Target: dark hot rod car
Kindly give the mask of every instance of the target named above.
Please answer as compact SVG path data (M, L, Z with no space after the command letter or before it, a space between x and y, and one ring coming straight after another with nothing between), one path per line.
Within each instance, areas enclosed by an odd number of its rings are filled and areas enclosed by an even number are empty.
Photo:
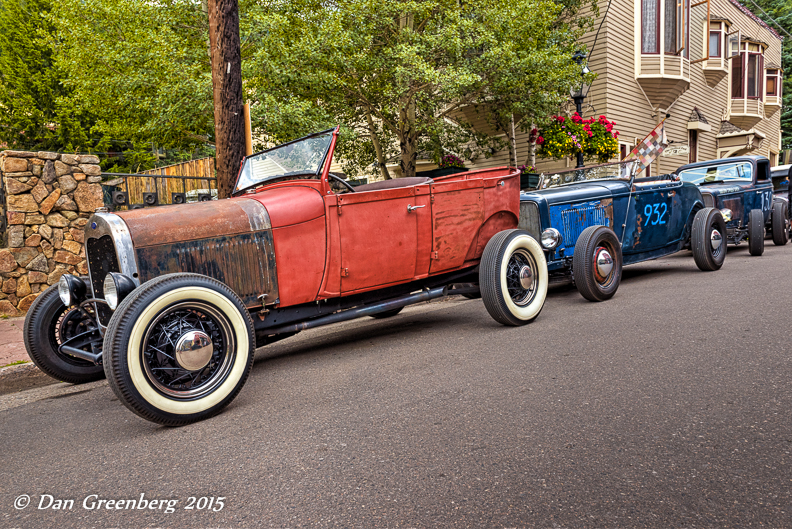
M590 301L603 301L613 296L619 285L623 266L661 257L690 247L699 270L719 270L724 262L726 228L720 211L704 205L701 193L695 185L675 180L669 174L656 177L636 178L636 161L600 165L541 175L537 189L522 192L520 227L539 239L547 254L548 267L551 277L572 278L581 294Z
M215 414L237 395L251 370L254 349L312 327L364 316L388 317L407 305L447 295L480 292L488 312L501 324L522 325L536 318L544 303L548 284L546 261L538 241L518 228L519 180L517 169L503 168L470 172L436 178L403 178L352 187L329 171L338 131L330 129L245 158L231 199L93 215L85 230L85 244L89 277L66 276L35 300L25 321L25 341L30 356L43 371L58 379L78 383L106 375L114 392L127 407L146 419L168 425L186 424Z
M765 228L772 233L774 245L785 245L788 240L787 215L785 205L773 198L773 185L771 181L769 158L758 156L742 156L688 164L677 169L676 174L682 181L693 183L700 187L706 204L721 210L725 215L729 244L739 244L747 238L750 255L761 256L764 249Z

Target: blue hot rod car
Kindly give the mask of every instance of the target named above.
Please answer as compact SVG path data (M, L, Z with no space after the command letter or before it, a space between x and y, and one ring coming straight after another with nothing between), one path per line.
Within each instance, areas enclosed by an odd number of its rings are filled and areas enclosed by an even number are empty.
M661 257L688 248L692 249L696 265L702 270L719 270L725 259L726 224L719 210L705 206L700 190L696 185L676 180L670 175L648 178L635 178L635 162L622 162L541 175L537 189L521 192L520 227L539 239L545 251L550 277L572 277L579 292L588 300L603 301L613 296L618 288L623 266Z
M675 173L680 180L700 186L706 206L719 208L724 214L727 225L728 243L736 245L747 239L750 254L755 256L762 255L764 248L765 229L772 232L774 245L785 245L788 240L787 212L783 201L774 200L773 186L770 173L770 163L767 158L758 156L742 156L695 163L682 166Z
M771 168L771 176L772 180L774 197L774 208L776 203L781 203L786 211L786 226L788 235L787 239L792 238L792 222L789 221L792 217L792 186L790 186L790 179L792 176L792 165L784 165Z

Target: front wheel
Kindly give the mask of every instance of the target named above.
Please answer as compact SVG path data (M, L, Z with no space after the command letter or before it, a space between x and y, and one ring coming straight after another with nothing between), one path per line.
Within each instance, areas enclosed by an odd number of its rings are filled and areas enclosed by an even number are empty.
M749 251L750 255L755 256L762 256L764 249L764 238L765 234L764 227L764 215L762 210L758 209L754 209L749 212L749 235L748 233Z
M93 316L87 308L80 308L76 306L65 307L58 294L58 284L50 287L34 300L25 318L23 338L28 354L38 368L48 375L58 380L75 384L86 383L100 379L105 375L102 366L59 351L60 346L66 341L81 335L88 336L94 332L101 339ZM86 344L87 352L91 352L90 344Z
M576 288L585 299L592 301L604 301L613 297L619 286L622 273L622 259L621 246L615 233L606 226L592 226L585 229L577 239L573 256L573 271Z
M517 326L528 324L538 316L545 302L549 282L545 256L538 242L526 232L521 230L507 230L498 233L490 239L483 252L479 273L481 297L488 312L495 320L504 325Z
M719 270L725 261L727 240L726 226L722 214L716 208L705 208L698 211L695 215L691 229L691 247L696 265L701 271L712 271Z
M121 402L138 415L150 421L171 426L183 425L207 418L218 413L236 397L251 371L255 344L252 320L242 302L234 292L223 283L202 275L181 273L162 276L138 287L121 304L110 319L104 340L104 366L111 387Z
M787 205L782 202L775 202L773 205L771 221L772 221L772 236L774 244L780 246L786 245L788 241L788 226L789 222L787 218Z

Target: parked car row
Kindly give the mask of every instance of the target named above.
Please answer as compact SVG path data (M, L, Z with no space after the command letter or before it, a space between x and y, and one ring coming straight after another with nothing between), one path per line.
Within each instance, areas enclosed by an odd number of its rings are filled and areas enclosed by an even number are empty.
M231 199L112 213L97 211L84 231L88 277L65 275L32 304L25 322L25 343L31 358L47 374L77 384L106 376L119 400L142 418L172 426L190 423L217 413L238 395L251 370L255 349L293 335L302 330L369 315L378 319L395 315L407 305L459 293L468 297L480 297L491 317L504 325L523 325L536 319L544 305L551 275L572 278L583 296L597 302L613 297L620 282L622 266L691 248L696 265L703 270L719 270L726 256L726 242L750 244L758 236L750 223L760 210L763 227L779 230L770 204L786 201L784 235L789 229L788 180L786 195L766 200L770 170L756 157L730 163L738 163L737 176L748 178L756 196L738 210L733 196L743 189L747 197L748 179L723 190L709 185L725 180L732 169L716 167L711 183L687 175L710 174L707 169L684 168L676 175L636 179L633 163L610 164L543 177L537 189L520 192L519 171L508 167L435 177L400 178L353 187L330 170L338 129L316 133L245 158Z

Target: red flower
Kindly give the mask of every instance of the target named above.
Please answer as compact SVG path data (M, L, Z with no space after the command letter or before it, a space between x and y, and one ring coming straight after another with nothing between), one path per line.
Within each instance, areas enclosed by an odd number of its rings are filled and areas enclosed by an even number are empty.
M563 123L565 121L565 117L561 116L556 116L556 119L561 123Z
M574 123L578 124L582 123L583 120L582 119L576 112L575 115L572 116L571 119Z
M537 144L542 145L544 142L544 138L541 136L539 136L536 141Z
M589 138L593 137L593 133L591 131L587 131Z
M614 138L617 138L619 135L620 134L619 131L615 131L613 134Z

